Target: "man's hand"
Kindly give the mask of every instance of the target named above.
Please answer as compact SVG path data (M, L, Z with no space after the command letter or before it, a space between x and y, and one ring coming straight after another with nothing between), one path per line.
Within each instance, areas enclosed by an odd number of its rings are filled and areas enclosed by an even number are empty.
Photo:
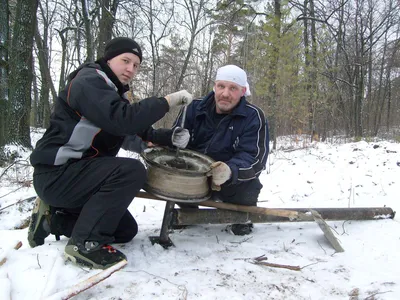
M216 190L216 191L220 190L220 186L231 178L232 172L229 166L223 162L222 161L218 161L213 163L210 165L211 170L210 170L207 175L212 177L212 187L211 185L212 190Z
M182 90L165 96L165 98L168 102L170 107L182 106L183 105L188 105L192 102L193 98L193 96L185 90Z
M186 129L181 127L177 127L173 130L172 137L172 144L178 148L182 149L186 147L189 141L190 137L189 131Z

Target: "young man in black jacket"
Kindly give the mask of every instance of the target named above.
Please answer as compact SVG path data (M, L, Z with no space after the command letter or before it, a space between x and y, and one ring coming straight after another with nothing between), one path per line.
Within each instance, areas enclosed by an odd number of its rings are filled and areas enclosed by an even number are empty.
M65 249L65 256L74 262L101 269L109 267L125 259L125 255L107 244L129 242L136 234L138 229L136 221L128 210L128 206L146 181L146 170L139 160L116 156L121 147L132 148L132 141L138 136L155 144L184 148L189 140L189 132L181 128L173 130L162 129L154 130L151 125L162 118L173 107L190 104L193 96L184 90L159 98L151 97L131 105L124 95L129 89L128 84L136 74L142 61L142 52L140 47L133 39L120 37L112 40L106 45L104 55L94 63L86 63L70 74L66 88L62 91L56 101L49 128L38 142L30 157L31 163L34 168L33 183L38 196L33 212L28 234L28 240L31 247L42 245L49 234L64 235L70 237Z

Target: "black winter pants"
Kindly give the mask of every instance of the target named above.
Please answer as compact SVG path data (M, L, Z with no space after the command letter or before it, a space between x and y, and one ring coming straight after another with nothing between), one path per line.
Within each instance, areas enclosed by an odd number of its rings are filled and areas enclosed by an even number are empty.
M230 185L221 185L221 191L217 192L214 192L215 196L224 202L235 204L251 206L256 206L257 204L259 194L263 186L258 178L248 181L242 182L238 184Z
M142 187L147 178L146 171L142 163L136 159L113 157L98 157L100 158L84 159L57 167L45 166L36 166L33 178L33 183L38 196L45 202L51 206L65 209L65 211L79 211L71 236L77 244L87 241L96 241L102 244L117 242L125 242L130 240L137 234L137 223L127 209L133 199Z

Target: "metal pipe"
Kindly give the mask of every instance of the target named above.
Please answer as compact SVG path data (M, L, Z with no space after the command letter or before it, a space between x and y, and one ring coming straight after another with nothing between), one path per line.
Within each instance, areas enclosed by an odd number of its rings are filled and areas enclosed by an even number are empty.
M183 108L183 110L181 122L180 127L183 128L184 128L185 121L187 108L186 104ZM176 153L176 157L179 157L179 150L181 150L177 147Z

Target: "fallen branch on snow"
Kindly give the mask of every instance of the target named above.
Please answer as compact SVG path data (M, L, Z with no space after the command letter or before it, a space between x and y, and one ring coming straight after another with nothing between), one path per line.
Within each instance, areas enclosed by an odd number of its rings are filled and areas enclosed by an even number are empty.
M46 298L46 300L64 300L69 299L90 288L109 277L115 272L123 268L127 263L126 259L114 265L83 281L65 290L61 291Z
M37 198L35 197L37 196L33 196L25 199L18 200L18 201L1 208L0 207L0 211L1 211L5 209L18 204L26 201L30 201ZM4 196L8 195L9 193L8 194L1 196L0 197L1 199ZM15 190L11 192L10 193L17 191ZM19 187L17 190L21 188L23 187Z
M251 261L250 261L252 264L261 265L278 268L283 268L292 270L297 271L301 271L302 269L314 264L318 263L318 262L307 265L302 267L298 266L287 265L272 263L264 262L268 259L265 255L261 255L261 256L251 259ZM247 260L249 259L245 259L243 260Z
M282 268L284 268L296 271L300 271L302 268L299 266L284 265L280 264L264 262L262 262L256 261L258 262L253 262L253 264L263 265L271 267Z

